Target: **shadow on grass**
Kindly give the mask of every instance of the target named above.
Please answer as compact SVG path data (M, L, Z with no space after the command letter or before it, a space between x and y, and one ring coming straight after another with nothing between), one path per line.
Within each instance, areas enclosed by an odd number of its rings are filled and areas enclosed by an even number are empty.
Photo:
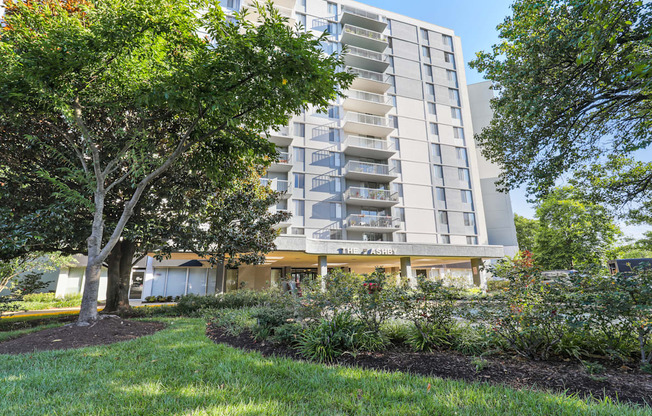
M257 353L245 353L223 345L216 345L204 336L205 323L197 319L167 319L168 328L156 334L123 343L77 350L43 352L16 356L0 356L0 414L40 415L44 414L143 415L262 415L341 415L345 414L376 415L434 415L637 415L650 414L643 409L600 403L588 403L579 399L481 384L475 384L395 373L383 372L299 362L288 359L264 358Z

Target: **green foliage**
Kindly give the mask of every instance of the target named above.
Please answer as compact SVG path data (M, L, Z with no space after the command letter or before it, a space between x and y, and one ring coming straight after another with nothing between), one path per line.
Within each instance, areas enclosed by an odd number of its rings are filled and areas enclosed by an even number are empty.
M535 249L534 253L537 263L545 269L550 270L561 269L570 270L583 267L604 265L607 253L613 246L620 232L611 215L603 206L582 200L573 187L557 188L539 202L536 213L539 223L539 228L535 238Z
M493 279L487 281L487 291L492 292L498 292L503 291L508 288L509 284L509 281L505 280L501 280Z
M512 7L513 14L498 26L500 41L488 52L479 52L470 65L494 83L501 94L491 103L495 114L491 124L478 135L477 140L485 156L503 168L500 184L508 189L527 183L530 193L545 194L562 174L579 166L586 160L596 161L600 156L624 154L648 147L652 140L652 123L649 114L652 104L652 67L649 56L652 45L652 4L636 0L516 0Z
M384 337L392 344L398 346L402 345L407 343L410 335L410 328L409 324L399 321L390 321L384 323L381 327L381 332Z
M28 295L32 294L49 286L49 282L44 282L41 280L43 275L40 273L27 273L17 278L12 282L11 287L12 292L18 294L24 298L27 294Z
M514 214L514 220L518 244L520 250L533 252L535 249L535 239L539 229L539 221L535 219L530 219Z
M286 323L275 328L273 333L272 340L279 343L290 346L295 346L299 340L304 329L304 327L297 323Z
M259 308L257 310L252 316L256 321L256 325L251 329L258 339L265 339L271 336L277 335L276 330L285 325L294 321L294 313L292 309L273 307L268 306ZM280 335L283 338L290 336L284 333ZM285 332L291 328L284 328Z
M256 321L252 314L256 313L256 308L243 308L239 309L219 309L212 311L204 311L207 317L209 317L209 323L225 329L231 336L238 336L244 331L252 328Z
M474 357L471 361L471 363L475 368L475 372L480 372L489 366L489 362L486 360L478 357Z
M256 291L244 289L228 292L223 294L209 295L203 296L191 294L182 296L177 303L176 308L181 315L188 316L193 313L203 310L226 309L235 309L262 305L272 300L272 291Z

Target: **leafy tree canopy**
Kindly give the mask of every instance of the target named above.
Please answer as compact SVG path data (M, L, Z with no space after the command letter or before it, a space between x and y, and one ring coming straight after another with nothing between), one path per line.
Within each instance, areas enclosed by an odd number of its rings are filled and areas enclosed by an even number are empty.
M539 220L531 219L515 214L514 216L514 220L519 248L520 251L524 251L533 252L535 249L535 244L536 236L539 230Z
M499 164L504 170L499 183L506 190L526 183L531 194L544 195L562 174L587 161L593 161L603 154L624 154L650 146L652 138L652 3L632 0L516 0L512 7L513 13L498 28L501 41L488 52L480 52L470 66L484 73L500 92L500 96L491 103L496 114L490 125L477 136L484 155L490 160Z

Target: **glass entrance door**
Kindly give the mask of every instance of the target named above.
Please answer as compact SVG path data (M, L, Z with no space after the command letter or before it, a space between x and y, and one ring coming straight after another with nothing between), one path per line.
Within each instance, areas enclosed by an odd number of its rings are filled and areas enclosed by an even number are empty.
M141 299L145 272L143 271L134 271L132 274L130 289L129 294L129 299Z

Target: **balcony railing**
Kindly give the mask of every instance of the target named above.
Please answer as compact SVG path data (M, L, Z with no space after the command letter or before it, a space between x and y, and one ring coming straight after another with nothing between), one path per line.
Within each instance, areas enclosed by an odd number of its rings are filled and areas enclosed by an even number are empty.
M369 149L382 150L387 151L392 150L392 144L386 140L377 138L372 138L357 136L348 136L345 141L345 145L349 146L360 147Z
M274 163L281 164L290 164L290 154L287 152L278 152L278 161L277 161Z
M385 95L378 94L357 90L348 90L347 94L347 98L365 101L378 104L391 105L391 98Z
M385 117L381 116L372 115L353 112L348 112L345 117L346 121L368 124L381 127L390 127L389 119Z
M388 37L381 33L351 25L345 24L343 28L344 32L352 34L358 36L369 38L369 39L381 42L388 42Z
M346 52L350 55L382 62L388 62L388 55L382 53L369 50L352 46L348 46L348 51Z
M383 229L394 228L399 228L400 225L399 222L390 216L371 215L357 214L352 214L347 217L345 221L345 226L349 228L354 227L383 228Z
M270 185L273 190L279 192L286 192L290 191L291 187L290 182L286 180L282 180L265 178L261 178L260 181L263 186L267 186Z
M363 17L368 19L380 21L381 22L385 20L387 20L377 14L373 13L363 10L348 6L342 6L342 13L347 13L352 14Z
M347 67L347 71L356 75L361 78L373 81L380 82L389 82L388 78L382 73L371 71L353 67Z
M355 161L349 161L344 168L346 172L352 172L365 173L377 175L389 175L394 172L394 168L390 168L390 166L385 164L380 164L367 162Z
M270 135L279 136L283 136L287 137L290 136L290 131L289 127L285 126L286 127L282 127L277 131L272 131L269 133Z
M344 194L345 199L351 198L377 201L381 201L398 202L399 198L398 193L383 189L375 189L359 187L350 187Z

